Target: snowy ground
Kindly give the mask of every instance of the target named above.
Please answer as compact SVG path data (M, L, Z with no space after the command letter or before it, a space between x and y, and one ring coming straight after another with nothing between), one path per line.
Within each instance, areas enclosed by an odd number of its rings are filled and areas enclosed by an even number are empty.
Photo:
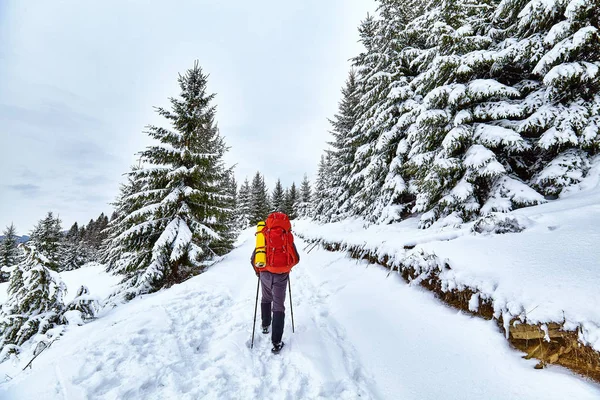
M67 287L67 292L64 299L65 303L70 302L76 295L77 291L81 285L87 286L90 292L90 295L96 297L100 300L104 299L114 290L113 286L120 282L119 277L105 273L103 265L96 263L89 263L78 269L73 271L62 272L60 275ZM0 304L4 303L7 298L8 282L0 284Z
M505 342L494 323L470 317L443 306L428 293L407 285L396 275L388 276L382 267L352 261L340 253L331 253L316 249L306 256L301 250L302 260L291 275L296 331L292 335L288 312L284 340L288 343L280 355L271 355L269 338L257 333L254 350L249 348L256 281L248 262L254 235L247 233L245 242L222 262L205 273L171 289L143 297L109 311L101 318L84 326L71 328L62 338L35 360L32 369L20 372L26 361L0 364L0 375L14 378L0 385L0 398L15 399L355 399L585 399L600 399L600 388L556 367L540 370L533 370L534 361L526 361Z
M600 352L600 245L600 157L587 179L564 198L539 206L520 209L511 213L527 228L522 232L496 235L471 233L471 224L458 226L441 224L425 230L417 229L418 221L415 217L394 225L372 226L365 230L362 221L354 220L322 225L307 221L296 221L294 230L307 238L361 247L379 256L387 255L399 265L409 256L423 252L436 255L440 265L448 264L451 268L439 276L448 289L469 287L492 301L497 314L507 313L505 321L518 318L534 324L538 323L557 322L572 330L581 329L580 340ZM403 246L416 246L408 250Z

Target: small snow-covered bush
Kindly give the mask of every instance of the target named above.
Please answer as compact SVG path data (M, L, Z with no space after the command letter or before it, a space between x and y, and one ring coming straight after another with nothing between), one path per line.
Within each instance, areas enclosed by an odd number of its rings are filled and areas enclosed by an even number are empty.
M472 227L472 232L480 234L493 234L516 233L523 231L529 226L529 220L525 217L499 213L493 213L483 217L479 218Z
M89 294L89 290L86 286L82 285L78 290L76 297L65 307L65 311L61 316L61 323L72 325L82 325L87 321L94 319L99 309L99 302Z

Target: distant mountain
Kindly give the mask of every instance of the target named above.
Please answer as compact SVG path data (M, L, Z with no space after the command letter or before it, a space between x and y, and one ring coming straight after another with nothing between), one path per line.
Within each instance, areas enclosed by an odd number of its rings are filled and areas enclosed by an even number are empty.
M29 241L30 237L26 235L25 235L18 237L18 243L24 243L28 241ZM2 235L0 235L0 242L4 240L4 236Z

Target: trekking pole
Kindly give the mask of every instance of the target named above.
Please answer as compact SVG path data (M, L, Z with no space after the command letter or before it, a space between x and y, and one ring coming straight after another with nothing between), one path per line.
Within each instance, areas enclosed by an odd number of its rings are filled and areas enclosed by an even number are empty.
M292 298L291 285L291 281L288 275L288 282L290 298L290 308L291 312L292 328L292 332L295 333L294 320L293 308L292 303Z
M260 277L259 275L257 282L257 288L255 305L254 318L253 329L252 333L251 350L253 347L254 338L255 332L256 319L257 311L257 307L259 290L260 282Z
M309 254L313 249L319 245L319 242L315 242L315 244L308 250L307 254Z

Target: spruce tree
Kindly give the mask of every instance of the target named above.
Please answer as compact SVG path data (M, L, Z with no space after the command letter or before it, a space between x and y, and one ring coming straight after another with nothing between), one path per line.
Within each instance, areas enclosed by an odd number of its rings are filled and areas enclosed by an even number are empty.
M170 99L172 109L157 108L158 114L171 124L171 128L148 126L147 133L159 143L149 147L141 153L141 167L130 171L130 185L119 200L120 206L116 211L120 216L110 228L111 236L111 264L126 275L123 287L126 299L183 281L193 274L199 273L232 248L231 225L231 196L228 184L230 170L225 167L223 159L227 147L215 123L215 106L211 104L215 95L207 93L207 76L196 62L185 74L179 76L180 97Z
M6 228L3 233L4 238L0 243L0 282L4 282L8 281L11 272L20 260L20 253L18 247L18 239L16 235L16 227L12 224Z
M262 175L258 172L257 172L251 184L250 197L250 226L256 225L259 221L263 221L267 218L270 209L268 189L267 188Z
M37 334L43 334L58 324L60 315L64 308L63 298L66 288L58 273L53 270L55 264L37 250L38 243L32 241L24 246L25 254L25 260L16 266L11 275L8 291L8 298L0 314L0 349L2 349L2 359L10 352L18 353L22 344Z
M599 150L600 76L600 36L598 28L600 9L598 1L461 0L453 1L379 0L378 18L369 17L358 27L364 51L356 57L339 108L332 121L333 140L320 163L314 191L316 219L333 221L350 216L360 216L371 222L393 222L414 213L419 214L423 229L446 216L467 221L492 212L507 212L519 207L538 204L560 196L565 188L581 181L590 171L591 159Z
M66 239L71 242L78 242L80 239L80 234L79 227L77 222L75 222L66 234Z
M380 19L371 27L368 23L361 31L361 38L367 50L353 61L359 73L357 78L358 92L361 96L356 107L359 113L351 132L358 144L351 167L350 185L354 194L347 201L352 205L347 207L353 215L359 215L373 222L383 219L387 222L399 219L401 215L397 211L406 208L404 195L408 188L402 170L396 166L404 162L406 147L406 121L399 118L414 108L413 92L410 85L415 75L413 64L418 53L414 50L412 38L404 32L408 23L412 21L418 2L410 1L387 0L381 2L379 9Z
M229 212L223 214L221 224L225 227L220 240L216 240L212 246L214 250L217 254L225 254L231 250L239 232L237 224L237 215L236 211L237 205L237 184L232 170L228 170L228 175L223 183L224 192L227 196L223 203L224 206Z
M300 189L296 207L297 213L299 218L307 218L312 217L312 206L313 208L312 200L312 196L310 183L306 174L304 174Z
M297 204L298 205L299 194L297 189L295 183L292 183L291 187L285 191L284 199L283 212L288 215L291 220L296 219L298 216Z
M60 262L61 245L63 237L61 230L61 222L59 218L54 216L52 212L48 212L45 218L38 222L30 234L30 241L35 242L36 250L47 262L46 266L57 272L61 269Z
M82 240L81 231L77 222L75 222L61 240L59 256L60 271L71 271L79 268L88 262L95 260L98 260L98 249L99 245L95 245L90 242L86 242Z
M313 199L314 207L313 211L314 219L318 221L327 222L333 220L328 212L334 207L335 201L334 195L330 189L331 185L331 178L333 174L331 173L332 165L332 158L331 153L327 153L327 155L322 155L320 160L313 192ZM348 215L343 209L338 209L336 214L337 218ZM348 176L345 177L347 180Z
M283 187L279 178L277 181L271 197L271 212L282 212L284 200L284 195L285 195Z
M331 120L333 140L327 144L332 148L328 151L331 156L330 182L328 187L323 187L322 192L318 194L315 203L319 203L318 199L326 197L332 201L331 207L324 209L320 204L315 207L320 209L320 221L332 221L337 220L339 215L343 214L342 207L347 202L350 191L348 183L357 146L351 139L350 135L358 118L358 112L357 108L360 100L356 78L356 71L352 69L341 92L342 98L338 106L338 112ZM322 159L319 169L323 168L324 159ZM313 209L310 216L314 216L315 209Z
M103 246L100 258L101 262L107 265L107 271L120 274L126 274L127 267L132 259L137 256L137 252L133 244L124 235L126 231L137 223L143 222L144 215L139 215L135 218L131 217L133 213L143 207L143 202L144 198L139 193L143 191L143 183L136 173L141 167L132 165L130 173L126 174L127 181L120 185L120 190L116 201L112 204L115 208L115 217L109 224L107 228L107 238ZM80 237L85 233L85 227L82 226L80 230Z
M378 68L382 60L377 35L378 21L369 14L366 19L360 23L359 30L360 40L364 47L364 51L352 61L358 69L356 96L360 99L356 106L357 120L347 136L347 141L351 146L351 150L354 154L348 168L348 172L342 182L345 191L339 195L345 201L336 208L338 212L347 215L359 215L365 210L365 200L357 199L357 195L365 186L365 175L363 171L368 167L371 154L371 146L376 139L370 129L369 111L375 109L378 99L382 96L380 83L388 78L382 74ZM325 211L331 208L331 196L324 194L329 187L329 176L325 187L317 189L322 197L327 199L326 203L318 204L316 210L319 219L328 219ZM322 159L319 167L321 171L324 160ZM321 183L317 178L317 184Z
M498 6L494 16L500 42L497 47L494 70L500 81L520 91L519 101L511 104L510 127L527 140L532 149L526 161L527 171L520 165L515 166L523 180L527 179L531 186L549 198L556 198L565 187L578 183L585 177L590 168L590 158L600 150L600 26L600 4L597 0L587 1L570 1L554 0L543 3L512 0L504 0Z
M91 259L88 247L82 242L74 242L64 239L61 244L59 255L59 263L60 267L59 272L66 271L71 271L81 267Z
M240 187L237 198L238 198L237 207L238 223L239 229L245 229L250 226L251 190L250 183L246 177L244 183Z

